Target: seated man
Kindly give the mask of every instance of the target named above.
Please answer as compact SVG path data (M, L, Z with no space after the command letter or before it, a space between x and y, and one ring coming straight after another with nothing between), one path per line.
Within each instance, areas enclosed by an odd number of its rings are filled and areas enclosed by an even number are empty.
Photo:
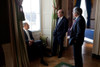
M28 30L29 28L29 27L28 23L23 23L24 34L27 47L28 55L30 59L30 55L31 57L33 53L36 54L34 52L39 51L40 57L41 55L41 63L47 66L49 65L43 60L43 51L42 44L41 40L34 41L34 39L32 35L32 32ZM35 50L36 50L37 51L35 51ZM37 53L38 53L38 52L37 52Z

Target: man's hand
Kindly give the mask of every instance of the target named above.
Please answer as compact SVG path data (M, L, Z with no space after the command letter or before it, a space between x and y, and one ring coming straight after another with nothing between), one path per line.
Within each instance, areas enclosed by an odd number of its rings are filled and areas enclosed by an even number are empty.
M33 45L32 44L32 42L29 42L29 46Z
M76 40L74 40L74 43L76 43Z
M33 40L28 41L33 43L35 41Z
M29 40L29 46L31 46L33 44L34 40Z

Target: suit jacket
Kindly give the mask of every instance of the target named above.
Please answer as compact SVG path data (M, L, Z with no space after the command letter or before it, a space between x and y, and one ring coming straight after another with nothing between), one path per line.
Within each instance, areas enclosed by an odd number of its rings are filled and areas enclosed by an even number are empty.
M29 42L28 37L25 31L24 29L24 32L25 39L27 46L29 46ZM30 40L34 40L34 37L32 36L32 32L28 30L30 38L32 39Z
M63 17L59 24L57 25L59 17L58 19L57 17L56 27L53 33L54 37L58 37L63 38L64 37L66 32L67 32L68 28L68 19L67 21L66 17Z
M69 45L71 45L75 43L82 44L84 40L84 36L85 28L85 21L83 17L84 16L79 16L75 22L74 23L72 28L70 37L69 41Z

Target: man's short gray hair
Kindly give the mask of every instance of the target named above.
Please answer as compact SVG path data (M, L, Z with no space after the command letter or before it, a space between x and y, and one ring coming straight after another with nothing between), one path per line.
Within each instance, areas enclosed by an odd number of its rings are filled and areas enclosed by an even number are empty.
M78 7L74 7L73 12L78 14L79 15L83 14L82 13L82 9Z
M23 22L23 27L27 24L28 24L26 21L24 24Z

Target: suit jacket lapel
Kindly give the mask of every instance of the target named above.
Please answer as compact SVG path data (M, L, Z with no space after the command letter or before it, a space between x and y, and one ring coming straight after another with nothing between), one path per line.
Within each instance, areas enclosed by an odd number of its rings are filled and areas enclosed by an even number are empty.
M76 20L73 25L73 27L74 29L76 25L80 17L80 15Z
M24 34L26 39L28 39L28 37L24 29Z
M64 17L63 17L60 22L57 26L58 29L62 23Z

